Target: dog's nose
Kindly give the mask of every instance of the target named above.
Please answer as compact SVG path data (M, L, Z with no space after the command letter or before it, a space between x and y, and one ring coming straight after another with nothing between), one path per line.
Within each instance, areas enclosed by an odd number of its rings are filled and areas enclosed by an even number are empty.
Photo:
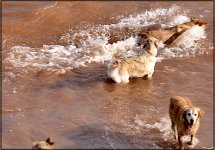
M190 123L193 124L194 122L194 120L192 119L190 119Z
M138 43L137 42L137 46L140 46L142 44Z

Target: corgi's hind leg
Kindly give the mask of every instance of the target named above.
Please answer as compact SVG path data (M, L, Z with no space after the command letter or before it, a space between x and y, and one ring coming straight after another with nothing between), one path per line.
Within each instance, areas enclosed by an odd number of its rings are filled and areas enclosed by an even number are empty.
M120 76L114 76L116 77L112 78L116 83L119 83L124 82L122 81Z
M121 78L123 83L128 83L129 81L129 75L127 71L122 71L120 72Z

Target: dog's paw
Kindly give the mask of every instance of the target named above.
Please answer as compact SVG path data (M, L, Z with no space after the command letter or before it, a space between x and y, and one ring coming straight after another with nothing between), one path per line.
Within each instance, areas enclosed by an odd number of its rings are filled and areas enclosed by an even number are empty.
M178 150L183 150L185 148L183 147L178 146L174 148Z
M147 76L147 80L152 80L152 76Z
M190 141L186 143L189 145L193 145L191 141Z
M178 140L178 136L176 135L174 135L174 139L177 140Z
M152 79L152 73L150 73L146 75L147 79L150 80Z
M129 80L123 80L122 83L129 83Z

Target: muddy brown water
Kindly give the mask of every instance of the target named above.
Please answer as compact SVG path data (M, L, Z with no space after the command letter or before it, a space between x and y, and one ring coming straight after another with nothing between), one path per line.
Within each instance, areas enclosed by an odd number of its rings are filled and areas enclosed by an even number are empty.
M22 47L26 46L39 49L44 45L68 45L67 42L60 40L62 35L65 35L69 29L73 33L98 25L102 25L115 24L120 19L143 12L152 8L168 8L172 5L180 6L180 9L187 9L191 10L186 16L201 16L208 24L206 31L207 36L203 43L206 47L212 43L213 39L212 2L170 2L110 1L106 2L90 1L78 2L80 1L52 2L6 2L2 2L3 10L3 57L2 122L2 148L31 148L33 141L45 140L49 136L53 138L56 143L56 148L107 148L111 149L124 148L146 149L153 148L174 148L178 144L173 138L173 134L170 127L171 123L168 114L169 101L170 97L177 95L186 96L192 99L193 104L204 110L204 117L200 120L201 125L195 139L195 148L209 148L213 147L213 53L209 46L205 53L187 57L175 57L163 60L156 64L153 78L150 80L139 78L130 79L130 84L117 84L108 79L106 73L107 63L90 63L85 66L76 67L62 74L56 74L46 69L42 70L38 70L33 67L19 65L15 67L12 62L5 61L13 52L11 48L18 45Z

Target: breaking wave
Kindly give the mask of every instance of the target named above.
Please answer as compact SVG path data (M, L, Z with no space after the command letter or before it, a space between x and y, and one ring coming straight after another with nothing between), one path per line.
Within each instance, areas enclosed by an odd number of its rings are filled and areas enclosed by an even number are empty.
M174 5L167 9L160 8L148 10L139 14L120 19L118 23L113 24L96 26L79 31L81 32L73 31L69 31L61 36L60 41L66 42L67 46L59 45L45 45L41 48L33 48L25 46L13 46L3 61L7 64L16 68L21 68L37 70L56 71L59 73L64 73L69 70L83 66L87 66L87 64L94 62L105 64L114 57L129 57L138 55L140 48L136 46L137 34L143 28L151 25L158 24L162 27L169 27L186 22L190 20L186 15L189 11L189 10L182 11L180 7ZM201 42L196 43L195 41L205 38L206 36L204 29L198 26L195 26L188 30L186 34L182 37L181 42L174 47L165 48L160 51L158 55L158 60L183 57L190 57L200 53L204 53L208 50L204 48Z

